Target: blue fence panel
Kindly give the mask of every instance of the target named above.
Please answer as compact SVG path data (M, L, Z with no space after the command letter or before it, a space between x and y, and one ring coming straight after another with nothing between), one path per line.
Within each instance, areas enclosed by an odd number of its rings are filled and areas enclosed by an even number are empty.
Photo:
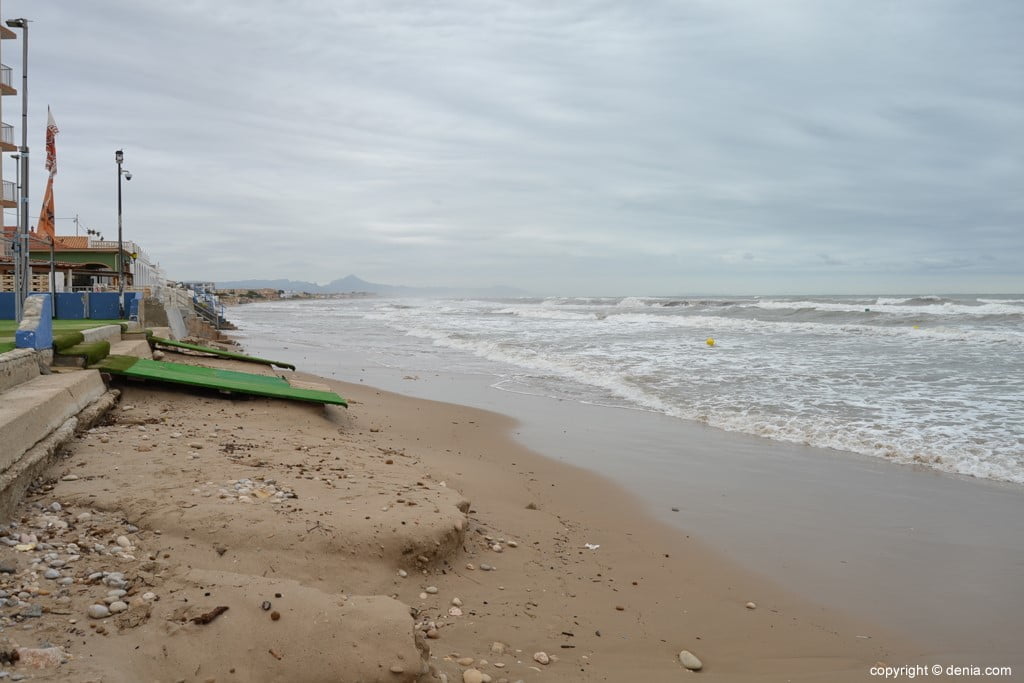
M88 301L88 317L91 319L104 319L108 320L119 319L120 299L118 292L94 292L89 294Z
M88 298L89 294L85 292L64 292L56 294L56 318L67 320L78 320L87 318L89 313L88 302Z
M14 292L0 292L0 319L9 320L15 320L16 307L15 305L16 301Z

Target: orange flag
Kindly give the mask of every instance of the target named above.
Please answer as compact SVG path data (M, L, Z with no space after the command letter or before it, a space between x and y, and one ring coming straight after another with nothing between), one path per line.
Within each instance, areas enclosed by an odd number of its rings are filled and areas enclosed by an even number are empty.
M36 234L40 236L47 236L51 238L55 236L55 227L54 223L55 215L53 192L52 186L53 182L52 174L48 180L44 195L42 208L37 225Z
M54 176L57 172L55 138L59 131L48 106L48 123L46 131L46 169L50 172L36 231L36 235L44 235L52 238L55 234L55 210L52 185Z

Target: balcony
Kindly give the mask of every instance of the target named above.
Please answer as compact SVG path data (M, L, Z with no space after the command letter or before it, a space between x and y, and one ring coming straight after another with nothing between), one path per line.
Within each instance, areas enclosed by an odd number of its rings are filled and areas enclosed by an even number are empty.
M17 90L12 86L12 69L8 66L0 63L0 95L12 95L17 94Z
M17 151L18 147L14 142L13 128L10 124L0 123L0 151Z
M0 207L7 208L14 208L18 206L16 186L14 182L4 180L2 183L2 197L0 197Z
M17 34L13 31L2 24L0 24L0 39L17 39Z

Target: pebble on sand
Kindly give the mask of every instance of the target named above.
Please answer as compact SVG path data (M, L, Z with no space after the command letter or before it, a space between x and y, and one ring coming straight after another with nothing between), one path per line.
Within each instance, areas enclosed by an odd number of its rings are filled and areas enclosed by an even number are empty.
M109 609L106 605L98 604L93 604L87 609L88 617L95 619L100 619L108 617L111 613Z
M546 665L550 663L550 658L548 654L542 651L534 654L533 659L537 662L541 664Z
M462 678L464 683L483 683L484 679L484 674L478 670L473 668L471 668L464 671Z
M755 602L751 601L747 602L745 606L748 609L752 609L750 610L756 609L757 606Z
M693 671L701 670L703 665L700 659L690 652L686 650L681 650L678 656L680 663L686 668Z

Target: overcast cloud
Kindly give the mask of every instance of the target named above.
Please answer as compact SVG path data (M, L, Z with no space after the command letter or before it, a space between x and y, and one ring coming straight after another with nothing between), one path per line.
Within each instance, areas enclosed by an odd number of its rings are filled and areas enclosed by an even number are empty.
M116 238L116 169L112 152L121 147L134 179L124 187L125 237L139 242L174 278L216 280L279 277L323 282L352 273L372 281L416 285L516 285L538 293L597 294L928 292L1024 292L1024 4L1018 0L963 1L915 0L500 1L186 0L171 3L119 0L50 3L4 0L3 15L31 19L29 73L32 212L38 212L45 180L43 140L47 104L60 127L55 187L59 233L73 235L75 213L84 225ZM4 41L2 57L20 88L21 41ZM2 119L20 127L20 97L5 97ZM4 177L14 179L13 161L6 158Z

